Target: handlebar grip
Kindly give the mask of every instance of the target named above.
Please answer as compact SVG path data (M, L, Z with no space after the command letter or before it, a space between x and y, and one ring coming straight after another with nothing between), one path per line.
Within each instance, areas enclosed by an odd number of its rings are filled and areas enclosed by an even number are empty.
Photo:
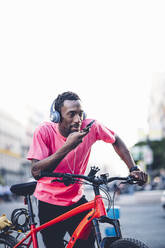
M131 184L138 184L140 186L144 185L145 182L136 178L135 177L131 175L132 176L128 176L128 178L127 182Z
M44 172L42 171L41 173L40 171L39 178L46 177L62 177L66 174L62 173L58 173Z

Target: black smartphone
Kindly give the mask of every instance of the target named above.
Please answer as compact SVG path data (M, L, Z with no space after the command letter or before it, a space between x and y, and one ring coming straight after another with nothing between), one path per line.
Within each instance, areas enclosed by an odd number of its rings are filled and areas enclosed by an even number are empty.
M88 131L95 121L94 119L93 121L91 121L84 129L83 127L83 131Z

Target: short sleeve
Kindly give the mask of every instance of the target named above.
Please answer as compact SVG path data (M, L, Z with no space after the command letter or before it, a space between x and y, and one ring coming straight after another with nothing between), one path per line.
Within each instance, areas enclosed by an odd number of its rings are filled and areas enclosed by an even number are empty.
M102 124L97 121L96 124L96 139L99 140L103 140L104 142L113 144L115 141L115 135L114 131L113 131L106 127Z
M34 133L32 143L29 150L27 157L28 160L37 159L37 160L41 160L49 156L50 152L48 141L48 137L46 132L46 128L43 127L45 126L41 126L37 128Z

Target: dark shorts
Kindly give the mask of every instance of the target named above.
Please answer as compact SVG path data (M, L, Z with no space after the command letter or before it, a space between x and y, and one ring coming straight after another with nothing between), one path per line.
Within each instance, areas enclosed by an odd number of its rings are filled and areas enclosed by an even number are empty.
M78 215L72 217L67 220L63 221L45 229L41 231L43 239L44 242L47 248L65 248L63 240L66 233L67 231L71 236L77 226L87 213L89 211L86 211ZM60 215L74 208L87 202L88 201L84 198L86 197L84 195L78 202L70 206L59 206L50 204L45 202L39 201L38 207L39 209L39 215L40 223L41 225L54 218L55 218ZM93 232L92 231L88 238L88 240L80 240L76 243L74 247L84 247L93 248L94 246L94 240L95 240Z

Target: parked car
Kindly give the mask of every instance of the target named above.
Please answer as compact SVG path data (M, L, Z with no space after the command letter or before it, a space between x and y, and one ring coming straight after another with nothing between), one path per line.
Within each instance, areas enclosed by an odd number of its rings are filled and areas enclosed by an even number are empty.
M165 210L165 191L163 191L163 193L161 197L161 204L164 210Z

